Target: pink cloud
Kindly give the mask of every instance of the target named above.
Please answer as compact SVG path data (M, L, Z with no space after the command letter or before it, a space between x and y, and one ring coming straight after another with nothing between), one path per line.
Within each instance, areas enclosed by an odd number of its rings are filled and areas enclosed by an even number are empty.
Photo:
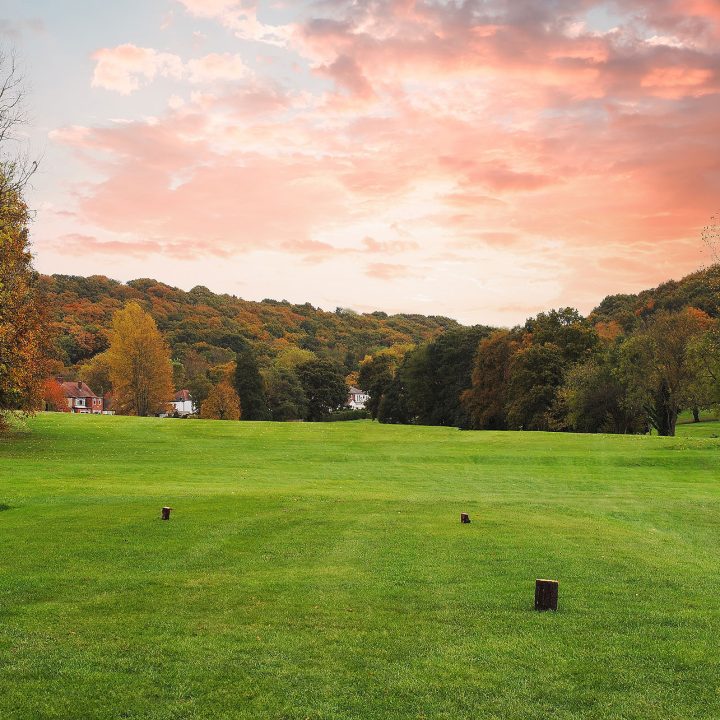
M717 4L699 0L622 0L614 5L618 26L612 31L591 28L586 12L604 5L595 1L456 3L398 0L361 3L342 0L292 8L298 17L284 26L265 25L254 2L180 0L189 14L214 19L243 39L270 39L282 46L274 60L251 74L241 53L214 53L186 62L167 59L158 51L123 45L97 58L98 85L127 93L163 74L193 83L193 93L174 100L163 117L119 125L69 127L52 136L78 153L102 179L76 189L77 222L94 228L87 246L97 252L128 251L226 257L250 250L269 250L311 263L347 263L373 259L360 273L381 280L415 277L442 262L464 264L453 248L485 268L489 258L507 274L517 263L542 279L543 292L603 293L610 282L643 283L692 269L698 260L693 239L716 205L720 182L716 148L720 102ZM312 81L292 86L284 69L294 62ZM587 283L574 277L594 273Z
M211 53L200 58L187 61L186 68L191 83L204 83L216 81L230 81L242 79L250 75L250 71L240 55L228 53Z
M179 78L183 71L182 62L177 55L160 52L151 48L143 48L129 43L113 48L103 48L92 54L96 63L91 86L115 91L127 95L135 91L145 82L152 81L157 75Z
M365 270L365 274L372 278L388 281L413 277L418 276L418 270L403 264L379 263L370 263Z

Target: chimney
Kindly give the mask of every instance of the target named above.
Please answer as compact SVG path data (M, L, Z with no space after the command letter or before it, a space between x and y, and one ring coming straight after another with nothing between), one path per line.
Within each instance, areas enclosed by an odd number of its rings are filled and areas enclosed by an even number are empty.
M82 381L78 381L77 384L78 389L82 389Z
M58 376L57 375L56 380L59 384L63 384L64 380L62 376Z

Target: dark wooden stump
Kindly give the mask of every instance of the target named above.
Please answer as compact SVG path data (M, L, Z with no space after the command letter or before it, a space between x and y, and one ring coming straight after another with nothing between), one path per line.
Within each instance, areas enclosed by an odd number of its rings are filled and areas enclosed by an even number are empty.
M558 603L558 591L559 585L558 581L542 579L537 579L535 591L535 610L542 611L550 610L557 611Z
M168 520L170 519L170 515L171 509L170 507L163 507L162 510L162 519L164 520Z
M465 524L470 523L470 518L468 513L461 513L461 523Z

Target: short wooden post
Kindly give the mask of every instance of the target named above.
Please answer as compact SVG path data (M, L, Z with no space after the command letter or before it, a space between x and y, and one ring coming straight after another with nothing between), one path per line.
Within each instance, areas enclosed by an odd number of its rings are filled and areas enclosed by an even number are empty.
M470 518L468 513L461 513L461 523L464 524L470 523Z
M535 610L542 611L552 610L557 612L558 602L558 592L559 584L556 580L536 579L535 598Z
M170 519L170 515L171 509L170 507L163 507L162 510L162 519L164 520L168 520Z

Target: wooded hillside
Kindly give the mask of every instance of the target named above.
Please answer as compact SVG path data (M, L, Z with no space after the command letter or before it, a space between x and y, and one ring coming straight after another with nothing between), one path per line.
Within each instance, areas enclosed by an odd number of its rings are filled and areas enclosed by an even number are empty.
M216 294L201 285L187 292L151 279L138 279L125 284L100 276L88 277L54 275L42 277L42 286L52 319L57 359L69 367L80 364L108 348L108 333L113 313L130 300L137 300L150 312L169 343L175 357L179 359L192 349L200 353L212 364L230 361L244 339L251 343L261 364L266 364L280 353L293 347L305 349L332 360L352 372L366 354L398 344L417 344L435 337L447 329L460 326L457 322L446 317L405 314L389 316L381 311L363 315L340 307L334 312L323 311L307 303L301 305L269 299L255 302L224 294Z

